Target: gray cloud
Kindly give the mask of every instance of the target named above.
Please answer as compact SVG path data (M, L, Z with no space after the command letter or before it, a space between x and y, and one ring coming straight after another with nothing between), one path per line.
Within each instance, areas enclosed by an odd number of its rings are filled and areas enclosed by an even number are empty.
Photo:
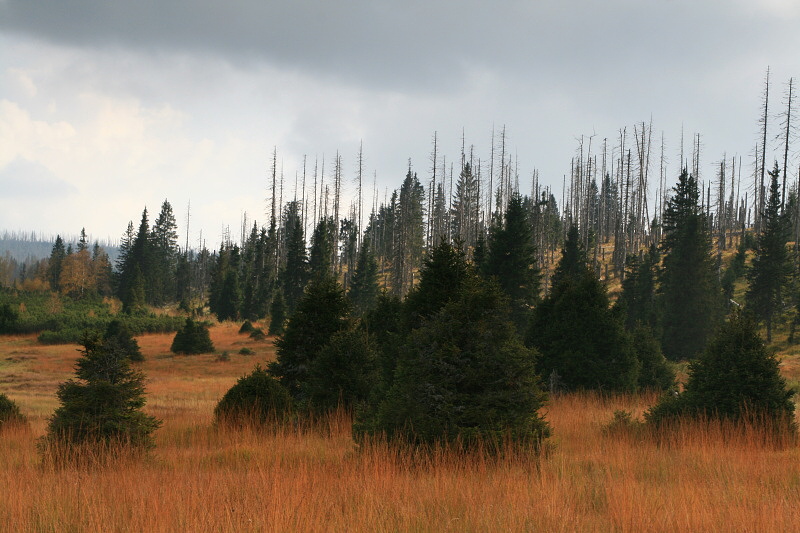
M306 1L267 2L251 0L220 2L208 0L138 1L77 0L65 3L59 0L7 0L0 4L0 30L21 32L58 43L80 46L134 48L155 54L163 50L199 52L221 55L233 63L267 62L280 67L314 72L318 75L380 89L406 91L453 90L463 83L470 68L490 68L513 78L535 84L600 84L607 77L617 86L624 81L636 83L636 76L672 76L701 63L725 62L724 50L732 57L775 34L777 20L766 11L759 17L745 16L738 2L671 0L651 1L611 0L607 2L589 1L424 1L396 2L384 0Z

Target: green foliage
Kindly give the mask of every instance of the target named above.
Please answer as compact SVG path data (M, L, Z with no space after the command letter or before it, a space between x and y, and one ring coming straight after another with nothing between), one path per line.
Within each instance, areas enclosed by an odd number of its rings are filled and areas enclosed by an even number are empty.
M144 333L156 333L175 332L183 323L183 318L164 315L145 314L137 315L114 315L109 304L98 298L88 298L77 300L62 297L57 293L42 291L27 292L0 289L0 314L6 305L17 318L12 323L7 323L6 333L23 334L40 333L39 340L45 344L79 343L84 332L88 330L99 334L105 331L111 321L117 319L123 322L132 335L138 335Z
M618 391L631 391L636 388L639 372L639 363L634 352L629 335L625 331L621 314L609 308L609 300L606 288L587 265L577 230L571 229L554 276L554 285L550 293L536 308L526 340L527 345L538 349L541 354L537 368L542 376L558 375L566 389L593 389L607 392Z
M380 374L373 388L374 401L370 403L377 403L391 386L393 379L400 348L403 343L404 333L402 322L403 304L397 296L385 291L378 296L377 303L374 309L365 315L360 323L361 327L367 332L376 344L378 366Z
M243 334L246 333L248 334L254 330L254 327L250 320L245 320L239 330L239 334Z
M288 203L284 215L285 263L280 275L280 281L289 314L293 313L298 303L303 297L304 290L309 278L309 268L302 220L299 214L299 206L297 201Z
M270 322L268 332L269 335L280 335L284 333L286 320L286 307L282 292L277 290L270 306Z
M83 341L82 357L76 363L76 379L70 379L59 386L57 395L61 405L51 417L43 444L45 450L48 444L60 442L71 444L118 444L147 448L153 445L152 433L160 426L161 421L140 411L146 402L144 391L144 374L130 368L129 359L123 348L113 340L106 342L95 336L86 336Z
M137 342L133 337L125 322L118 319L113 319L107 326L103 338L104 343L115 342L128 357L131 361L138 362L144 361L144 357Z
M746 261L746 239L741 239L736 252L730 265L723 272L721 278L721 286L726 299L731 300L734 296L734 288L736 281L742 277L746 271L745 265Z
M186 355L193 354L212 353L214 349L207 326L190 318L187 318L183 328L177 332L174 338L170 349L173 353Z
M257 365L251 373L238 379L237 383L227 391L214 410L214 416L217 423L239 425L261 425L278 423L286 421L292 410L292 400L290 395L280 382L271 376L268 371Z
M0 392L0 432L6 427L14 425L18 425L27 423L27 419L21 412L18 405L4 394Z
M404 303L406 319L406 331L421 326L423 320L433 315L459 294L462 286L469 274L470 269L463 251L443 240L427 255L420 273L420 282L409 294Z
M504 215L503 223L494 225L490 231L488 244L489 248L485 263L484 271L489 276L494 276L505 293L510 299L512 311L512 318L521 334L526 331L529 319L530 311L539 297L540 281L541 275L537 266L536 249L533 240L531 225L521 196L516 192L510 199Z
M638 388L646 390L660 390L664 391L674 388L676 375L671 363L666 360L661 351L660 344L647 326L640 325L635 328L631 334L633 351L640 364L638 380Z
M261 340L263 340L267 337L261 328L255 328L250 332L249 337L252 339L260 341Z
M336 332L346 329L348 324L349 304L339 283L331 275L313 279L287 325L284 334L276 341L277 351L277 360L269 364L269 370L272 375L280 379L294 399L302 402L307 400L304 388L309 376L309 368L322 349Z
M690 363L688 380L683 393L678 396L668 396L646 413L646 420L655 424L667 422L681 416L697 417L702 416L732 420L768 420L780 425L789 424L794 428L794 404L791 398L794 392L787 389L786 382L780 374L778 362L773 355L768 352L760 335L755 320L747 314L736 312L721 328L698 359Z
M629 255L626 262L626 274L622 282L622 291L616 305L621 308L625 316L625 325L628 331L632 331L640 324L653 328L657 327L658 319L656 296L656 282L659 259L657 248L653 245L646 254L641 256L634 254Z
M394 291L398 296L406 296L413 285L414 272L419 266L423 257L424 239L423 223L425 191L416 174L409 169L400 189L396 205L393 196L394 218L392 227L393 233L391 284Z
M241 355L254 355L255 353L252 349L247 347L244 347L240 349L238 353Z
M537 446L549 433L548 424L537 414L546 399L534 367L535 352L523 346L509 317L508 301L497 286L472 276L453 299L411 333L407 344L403 347L392 387L375 412L363 414L358 426L361 430L421 444L445 442L468 447L480 443L496 449L508 440Z
M13 309L9 303L0 304L0 333L8 333L12 332L13 328L19 317L19 313Z
M138 264L133 267L133 274L126 293L122 296L123 312L133 315L138 315L146 312L145 279L143 273Z
M354 313L358 316L362 316L367 312L374 308L377 302L379 292L378 281L378 265L371 248L371 242L368 236L363 241L358 257L356 267L351 280L348 296L353 306Z
M335 254L336 238L336 225L332 217L328 217L320 219L315 228L312 237L309 264L309 270L311 277L329 275L332 273L333 259Z
M722 319L724 307L717 272L716 262L711 253L711 240L705 215L698 205L699 197L697 180L684 169L674 189L675 193L668 202L664 214L662 250L663 262L660 279L660 288L662 348L665 356L671 360L692 359L701 352L715 329Z
M226 245L221 247L212 272L209 288L209 307L212 313L217 315L219 321L239 319L242 295L239 270L241 265L239 249L236 245L230 246Z
M308 398L313 409L318 412L331 411L341 407L349 410L366 403L378 378L377 357L375 347L365 331L354 329L348 329L333 334L329 341L312 361L309 370L307 382L304 384L305 394Z
M782 311L787 293L787 286L792 269L786 246L789 232L788 221L781 211L781 195L778 180L779 171L776 161L774 169L771 173L770 192L765 211L762 218L762 231L758 238L752 263L747 272L749 286L746 295L746 307L759 319L766 323L767 342L771 342L774 317Z
M54 291L60 291L60 279L64 260L66 257L66 252L62 238L58 234L56 240L52 249L48 264L47 276L50 284L50 288Z

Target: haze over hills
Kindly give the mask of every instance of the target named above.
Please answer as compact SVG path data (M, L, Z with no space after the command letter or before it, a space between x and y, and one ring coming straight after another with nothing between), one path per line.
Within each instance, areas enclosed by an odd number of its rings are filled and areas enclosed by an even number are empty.
M30 259L37 260L49 257L57 236L44 235L33 232L14 232L5 230L0 232L0 257L9 256L19 262L27 261ZM113 265L119 254L119 249L117 243L111 243L106 240L96 239L90 235L89 240L92 246L97 242L105 250ZM77 235L61 235L66 245L77 245L79 239Z

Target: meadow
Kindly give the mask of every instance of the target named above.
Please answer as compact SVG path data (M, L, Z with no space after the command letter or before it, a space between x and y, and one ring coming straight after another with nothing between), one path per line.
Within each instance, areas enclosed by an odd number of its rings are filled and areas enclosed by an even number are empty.
M512 452L495 459L478 451L468 454L441 451L428 454L382 443L353 443L350 416L339 412L311 428L270 431L220 429L213 426L212 411L217 401L240 376L275 357L271 340L256 341L237 333L238 325L224 323L210 329L218 354L227 350L230 361L218 361L217 355L175 356L168 352L172 334L147 334L137 338L147 360L139 365L147 377L148 412L164 420L156 435L156 446L147 457L111 459L102 464L63 465L43 464L35 446L57 404L56 386L70 377L78 354L76 345L43 346L32 335L0 337L0 390L16 401L31 421L28 429L8 428L0 434L0 530L21 532L110 531L371 531L800 531L800 447L771 443L758 428L705 423L685 424L669 435L651 436L632 431L610 432L605 429L617 410L627 410L637 417L657 400L653 394L605 397L573 393L552 398L545 413L554 433L545 452L537 457ZM246 346L253 355L238 354Z

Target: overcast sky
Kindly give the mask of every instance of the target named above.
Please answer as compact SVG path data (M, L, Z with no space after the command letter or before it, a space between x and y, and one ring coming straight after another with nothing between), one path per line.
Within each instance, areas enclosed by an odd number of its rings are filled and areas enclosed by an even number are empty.
M165 197L174 205L183 240L187 205L192 201L191 241L196 246L201 228L209 247L217 247L225 225L236 234L243 214L266 223L269 167L274 146L287 181L285 198L293 195L294 180L307 154L309 171L325 157L327 179L337 149L342 156L346 187L352 192L359 142L363 142L368 188L376 175L379 193L399 187L410 160L423 183L429 179L434 131L448 161L459 158L462 132L478 157L488 162L492 131L507 127L508 148L519 162L520 180L526 185L537 168L542 182L560 189L581 136L595 135L593 151L608 137L613 145L621 128L652 120L654 139L664 134L671 181L678 175L681 131L685 131L687 150L693 133L702 134L702 177L710 178L723 154L742 156L750 173L766 69L771 70L771 139L779 134L778 122L788 78L800 76L800 2L794 0L567 0L423 1L351 0L329 1L185 0L0 0L0 230L33 230L47 234L77 234L83 226L94 238L118 240L130 219L136 224L145 205L153 220ZM794 143L793 175L797 175L798 143ZM776 154L779 140L769 141Z

